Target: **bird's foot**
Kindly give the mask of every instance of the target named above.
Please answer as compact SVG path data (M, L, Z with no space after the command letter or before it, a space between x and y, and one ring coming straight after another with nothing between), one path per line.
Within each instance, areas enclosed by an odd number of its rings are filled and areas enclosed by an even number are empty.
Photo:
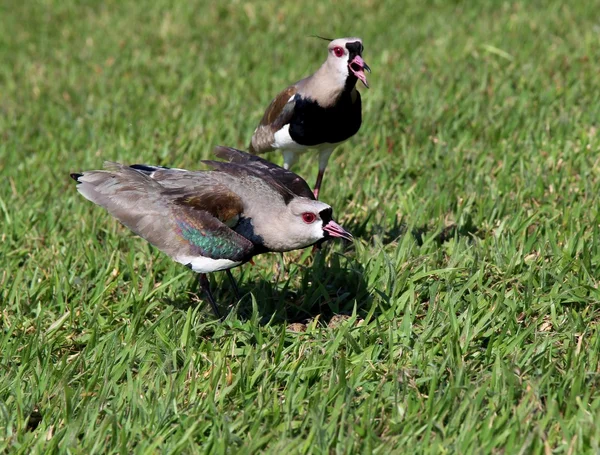
M210 289L210 284L208 278L206 274L200 273L202 274L198 274L198 280L201 288L210 304L211 307L215 315L218 319L223 320L215 300Z

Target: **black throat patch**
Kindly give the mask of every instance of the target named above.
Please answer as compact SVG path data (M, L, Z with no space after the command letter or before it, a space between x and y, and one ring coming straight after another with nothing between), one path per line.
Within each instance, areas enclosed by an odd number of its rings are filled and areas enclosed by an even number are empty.
M346 47L349 51L348 62L349 67L351 61L359 54L362 58L363 47L362 43L359 41L352 42L346 43ZM352 90L359 79L349 70L349 72L344 89L347 92Z

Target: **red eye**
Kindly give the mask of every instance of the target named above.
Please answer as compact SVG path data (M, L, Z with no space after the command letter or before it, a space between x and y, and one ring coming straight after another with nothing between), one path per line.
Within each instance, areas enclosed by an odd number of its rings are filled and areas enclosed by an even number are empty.
M344 51L342 47L337 46L333 48L333 51L336 57L341 57L344 55Z
M310 212L306 212L302 214L303 221L308 224L309 224L313 223L316 219L317 218L315 214Z

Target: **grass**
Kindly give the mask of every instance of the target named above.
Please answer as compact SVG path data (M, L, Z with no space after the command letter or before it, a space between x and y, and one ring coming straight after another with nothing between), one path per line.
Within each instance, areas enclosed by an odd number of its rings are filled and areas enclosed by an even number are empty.
M3 27L0 48L0 451L15 453L350 453L597 453L600 448L600 290L600 132L600 23L594 2L395 1L303 2L219 2L10 0L0 5ZM331 244L312 260L309 251L287 254L288 274L277 276L278 255L266 255L234 272L245 296L223 323L214 320L205 304L197 301L194 275L156 251L76 193L68 172L99 168L105 159L198 168L216 144L245 147L270 98L281 88L313 70L324 57L323 44L307 35L362 36L372 89L363 91L364 124L359 134L335 153L325 178L322 199L333 206L338 220L357 236L354 245ZM234 303L225 276L211 276L219 301ZM296 170L312 184L316 174L316 158L305 155Z

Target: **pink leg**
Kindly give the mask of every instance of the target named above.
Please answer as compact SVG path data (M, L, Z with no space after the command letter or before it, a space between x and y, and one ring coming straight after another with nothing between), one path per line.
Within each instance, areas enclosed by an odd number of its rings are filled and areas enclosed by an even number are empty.
M324 169L322 170L320 169L318 173L317 179L314 190L313 191L315 197L318 201L318 196L324 173ZM315 244L312 249L312 253L313 255L322 248L321 247L321 246Z
M313 192L316 200L317 199L318 201L318 197L324 173L324 169L322 170L320 169L318 173L318 174L315 186Z

